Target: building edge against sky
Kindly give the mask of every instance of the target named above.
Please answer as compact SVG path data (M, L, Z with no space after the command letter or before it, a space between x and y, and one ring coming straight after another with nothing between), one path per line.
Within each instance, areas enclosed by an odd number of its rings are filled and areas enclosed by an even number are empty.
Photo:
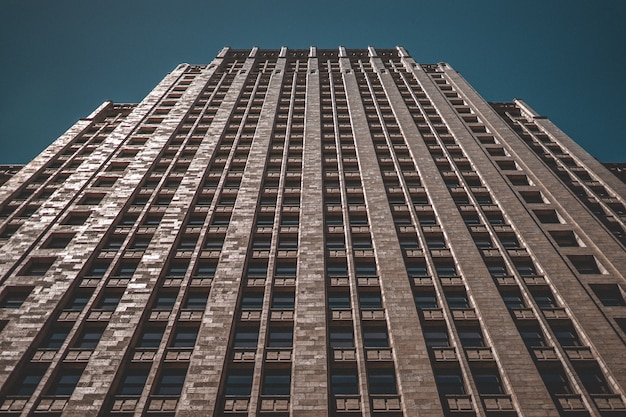
M442 416L622 416L626 411L626 304L624 300L626 185L525 102L487 103L449 64L419 64L403 49L306 50L222 50L210 65L178 65L140 104L103 103L0 186L0 368L0 415L95 415Z

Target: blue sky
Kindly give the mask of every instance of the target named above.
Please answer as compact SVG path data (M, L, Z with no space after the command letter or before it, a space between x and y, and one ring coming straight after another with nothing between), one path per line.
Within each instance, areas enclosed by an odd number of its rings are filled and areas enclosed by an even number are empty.
M551 120L602 162L626 161L626 140L622 125L626 118L626 0L581 1L531 0L523 1L501 0L388 0L384 1L322 0L313 1L287 0L107 0L1 0L0 13L0 163L26 163L73 124L107 99L119 102L138 102L179 62L208 63L225 44L237 48L277 48L284 45L294 48L333 48L342 45L352 48L405 46L419 63L447 61L458 71L489 101L508 101L520 97Z

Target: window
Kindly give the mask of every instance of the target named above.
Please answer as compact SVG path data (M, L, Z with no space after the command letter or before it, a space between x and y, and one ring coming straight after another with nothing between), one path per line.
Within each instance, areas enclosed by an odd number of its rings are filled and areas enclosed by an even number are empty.
M181 251L190 251L194 250L197 242L197 237L195 236L183 236L178 243L178 245L177 249Z
M580 274L600 274L601 272L596 261L595 257L591 255L568 255L569 260Z
M344 277L348 275L347 266L344 260L339 262L331 262L327 263L326 268L327 275L330 277Z
M346 370L331 370L331 395L355 395L359 393L357 371L352 369Z
M12 237L19 228L19 225L7 225L0 234L0 239L8 239Z
M406 270L409 278L424 277L429 276L427 267L425 262L406 262Z
M369 292L363 292L359 294L359 303L361 309L381 309L383 308L381 296L379 293Z
M189 219L187 225L190 226L202 226L204 223L206 216L199 214L193 214Z
M50 387L46 395L55 396L70 396L73 392L82 374L82 369L61 369L54 380L53 384Z
M115 311L121 299L122 295L121 293L105 293L98 303L96 309L100 310L109 311Z
M436 263L435 266L436 271L438 276L441 277L450 277L457 276L457 272L454 264L452 263L446 262L442 262L440 263Z
M367 348L388 348L389 344L387 330L383 327L371 327L369 328L363 328L363 332L364 346Z
M610 285L591 285L591 287L596 296L601 302L605 306L622 306L626 305L622 292L619 286L615 284Z
M176 330L173 339L171 343L171 347L180 348L193 348L195 345L198 333L198 329L190 327L181 327Z
M130 226L134 225L138 218L138 216L136 215L126 215L122 217L119 224L122 226Z
M155 391L155 395L174 396L178 396L181 394L187 372L187 368L178 368L166 367L162 369Z
M370 394L377 395L392 395L397 394L395 378L395 373L391 370L371 370L368 374L368 378L369 390Z
M541 223L548 224L557 224L562 223L558 215L555 210L534 210L533 212Z
M78 294L73 296L65 306L65 310L76 311L82 311L87 304L91 296L90 294Z
M166 292L158 295L153 308L154 310L171 311L175 305L176 299L177 294L168 292Z
M353 333L352 328L344 327L339 328L331 328L329 334L329 341L331 348L354 348L354 337Z
M540 192L538 191L521 191L520 194L526 203L543 203L545 202Z
M53 235L44 245L46 249L63 249L69 244L72 239L74 235Z
M520 330L520 334L527 348L539 347L543 347L547 346L545 339L541 331L538 327L536 328L525 328Z
M513 291L502 294L502 298L505 304L508 309L521 309L526 307L522 294L518 291L512 292Z
M502 394L504 393L499 375L495 372L473 372L472 374L478 391L480 395L491 394Z
M568 380L563 370L561 369L544 369L539 371L544 383L551 394L573 394L572 390Z
M487 264L487 267L489 272L492 277L499 277L506 276L508 273L507 269L503 262L499 261L500 262L491 262Z
M558 307L558 303L556 301L554 296L548 288L547 290L541 290L531 291L532 296L539 308L544 309L550 309Z
M125 236L121 235L114 235L108 238L104 246L104 249L107 250L115 251L119 250L122 246L125 240Z
M131 244L130 249L136 251L145 251L148 247L151 240L151 236L147 236L143 235L144 236L136 236L133 240Z
M39 348L48 349L59 349L68 336L70 329L66 328L53 328L48 334L41 344Z
M231 370L227 375L224 390L224 395L229 396L250 396L253 378L253 368L248 369L243 369Z
M161 223L162 215L148 215L145 219L143 225L148 227L153 226L157 226Z
M514 260L515 267L518 273L522 276L533 276L537 275L537 272L534 265L533 265L532 261L527 261L523 260L521 261L516 261Z
M18 380L13 382L10 386L8 394L12 395L19 396L31 396L34 392L36 388L41 380L45 372L45 369L34 368L28 369L24 370Z
M459 329L458 333L461 341L462 346L466 348L469 347L484 347L485 345L481 331L479 327L468 327Z
M119 267L118 267L115 275L119 277L130 277L134 274L136 270L138 265L138 261L122 261L122 262Z
M248 292L243 295L241 303L241 310L261 310L263 305L263 294L259 292Z
M400 236L399 239L399 243L401 248L410 250L413 249L417 249L419 246L418 241L416 236Z
M74 347L82 349L95 349L95 348L99 342L104 331L104 328L86 328L81 334Z
M515 236L516 235L510 234L499 234L498 236L504 248L509 249L513 249L518 248L520 247L519 242Z
M470 307L467 295L464 291L449 291L445 293L446 302L451 309L466 309Z
M195 272L194 276L200 278L212 278L215 276L216 268L216 263L212 262L200 261L199 262Z
M44 276L55 261L55 258L32 258L28 263L25 268L21 269L20 275L40 276Z
M441 395L465 395L465 389L460 371L451 370L444 373L439 373L435 375L435 380L439 391Z
M96 278L102 278L105 274L108 269L110 264L109 261L102 262L98 261L99 262L94 263L91 268L87 271L86 276Z
M210 237L206 240L204 245L204 249L211 250L221 250L223 246L224 242L224 238L223 236L221 237Z
M26 287L8 287L5 291L0 302L0 308L17 309L21 307L21 306L27 298L32 288Z
M288 348L292 347L293 337L293 329L286 327L274 327L270 329L268 337L268 347L273 348Z
M338 293L330 293L328 296L328 305L331 310L346 310L351 308L350 300L348 292L340 292L342 293L336 292Z
M550 231L550 234L552 237L560 247L577 247L581 245L578 243L578 239L573 231Z
M275 370L270 370L265 373L263 380L262 395L279 396L286 396L290 394L290 383L291 369L277 369Z
M437 328L425 328L424 333L425 342L427 347L449 347L450 345L448 335L446 329L443 327Z
M249 265L247 269L247 276L251 278L265 278L267 275L267 261L263 262L254 262Z
M137 347L142 348L157 348L160 344L164 333L164 329L150 328L144 330L137 344Z
M258 342L258 338L259 332L258 328L244 328L236 330L234 338L234 348L256 348Z
M146 382L148 375L149 371L148 367L144 369L129 369L121 381L117 391L117 395L126 396L140 396L142 392Z
M560 326L553 329L554 334L561 345L565 347L572 346L583 346L576 332L572 326L568 325L563 325L565 326Z
M586 389L590 394L611 394L612 391L605 378L598 366L594 364L593 366L581 367L576 369L579 377Z
M292 293L284 293L278 292L273 295L271 307L272 309L281 310L293 310L295 302L295 295Z
M473 239L478 249L490 249L494 246L491 240L488 235L474 235Z
M357 277L373 277L377 276L377 270L375 262L364 262L356 260L355 264L356 274Z
M439 308L437 298L434 292L430 291L428 292L421 292L414 294L414 299L417 309L428 309Z
M280 277L295 277L297 270L297 266L295 262L288 262L278 260L275 271L275 276Z
M206 306L208 297L208 293L201 293L197 294L190 294L188 295L183 308L189 310L195 310L204 311Z

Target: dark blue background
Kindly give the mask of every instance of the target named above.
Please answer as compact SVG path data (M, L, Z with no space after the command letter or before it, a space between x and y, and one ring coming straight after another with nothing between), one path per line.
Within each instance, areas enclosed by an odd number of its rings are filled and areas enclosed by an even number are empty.
M292 48L334 48L341 45L352 48L405 46L419 63L450 62L488 101L509 101L518 96L549 118L601 161L626 161L626 146L622 127L626 118L626 1L484 0L377 1L367 0L241 0L108 0L1 0L0 11L0 163L26 163L81 117L85 116L105 100L138 102L179 62L208 63L222 47L249 48L255 45L270 49L286 45Z

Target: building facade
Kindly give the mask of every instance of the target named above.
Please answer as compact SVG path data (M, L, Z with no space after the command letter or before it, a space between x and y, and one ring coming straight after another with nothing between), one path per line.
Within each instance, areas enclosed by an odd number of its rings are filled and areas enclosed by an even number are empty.
M509 103L488 103L448 64L418 64L405 49L306 50L222 50L210 65L178 65L140 104L105 103L73 126L24 168L6 170L0 190L0 415L131 416L498 416L626 416L626 282L626 185L551 123L519 99Z

